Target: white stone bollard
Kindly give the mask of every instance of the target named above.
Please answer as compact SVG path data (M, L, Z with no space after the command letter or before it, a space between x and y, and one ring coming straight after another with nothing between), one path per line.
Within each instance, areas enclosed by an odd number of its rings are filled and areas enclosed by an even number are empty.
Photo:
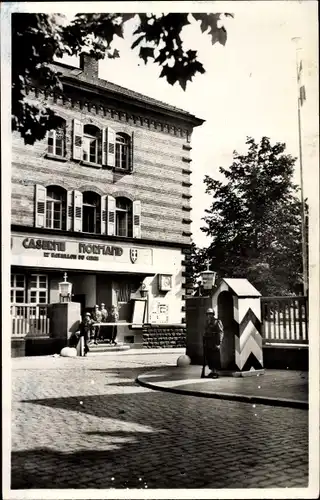
M189 356L187 355L181 355L177 360L177 366L180 367L185 367L191 364L191 360Z
M77 352L76 348L69 347L65 347L61 350L60 355L63 357L75 357L77 356Z

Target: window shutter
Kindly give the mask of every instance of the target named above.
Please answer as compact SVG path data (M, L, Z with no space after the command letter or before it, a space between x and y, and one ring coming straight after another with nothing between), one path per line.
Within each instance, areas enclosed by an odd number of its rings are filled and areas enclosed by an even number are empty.
M115 235L115 227L116 205L116 201L114 197L109 195L108 197L107 195L107 234L110 236Z
M107 224L107 197L108 196L104 195L102 196L101 197L101 234L106 234Z
M131 136L130 149L129 167L130 172L134 171L133 170L134 152L134 134L133 132Z
M77 160L81 160L82 159L82 155L83 133L83 125L79 120L75 119L73 121L73 159Z
M54 154L54 130L51 130L47 132L47 152L50 154Z
M101 165L102 165L103 147L103 131L101 130L99 130L98 139L98 164Z
M68 191L67 194L67 225L66 229L70 232L73 228L73 193L72 191Z
M82 207L83 201L82 199L83 197L81 192L75 190L74 193L74 231L82 231Z
M110 127L109 126L106 130L106 156L107 162L106 164L111 167L115 167L115 155L116 143L115 145L116 139L116 134L114 130Z
M107 131L108 130L104 129L102 131L102 165L107 165Z
M35 188L35 227L45 227L46 207L46 189L44 186L40 185L36 185Z
M136 238L141 238L141 202L139 201L134 201L133 204L133 237Z

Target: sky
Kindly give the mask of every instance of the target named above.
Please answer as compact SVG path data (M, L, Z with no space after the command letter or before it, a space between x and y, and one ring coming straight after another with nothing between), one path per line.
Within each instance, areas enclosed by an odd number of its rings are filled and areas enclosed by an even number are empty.
M193 239L198 246L207 246L211 242L200 229L204 224L201 219L205 209L210 207L211 199L206 193L203 181L205 174L221 179L218 167L231 165L233 150L244 151L246 136L252 136L258 141L264 136L268 136L274 142L286 142L287 152L298 158L299 152L297 110L296 45L292 42L292 37L300 37L299 52L303 61L307 100L302 109L302 125L304 176L304 194L310 199L317 197L315 178L318 174L318 46L317 31L318 25L317 2L312 0L299 1L199 2L143 2L121 2L121 11L142 12L146 10L162 12L176 11L229 12L234 13L234 18L227 18L225 24L228 34L227 45L211 44L210 36L202 34L198 23L185 27L182 34L185 46L198 51L198 57L205 67L206 73L195 77L184 92L178 84L172 86L159 76L161 69L153 63L145 64L138 56L138 49L131 50L135 20L127 22L123 39L117 38L114 45L120 52L120 59L99 61L99 77L185 109L206 121L203 125L195 129L192 140L192 158L191 193L193 197L192 225ZM119 4L108 2L71 3L63 2L61 12L71 18L81 8L81 12L119 11ZM77 58L65 58L64 62L78 64ZM294 180L300 184L298 161Z

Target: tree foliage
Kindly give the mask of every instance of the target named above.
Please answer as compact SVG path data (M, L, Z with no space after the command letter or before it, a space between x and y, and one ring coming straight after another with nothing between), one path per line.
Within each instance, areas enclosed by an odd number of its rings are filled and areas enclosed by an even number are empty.
M50 65L56 57L60 58L66 55L74 56L86 51L98 59L119 57L119 52L111 46L116 36L123 38L125 24L135 17L135 37L131 49L139 48L139 56L146 64L150 61L160 66L161 70L160 76L166 79L170 85L178 82L185 91L187 83L198 73L204 73L205 69L198 59L196 50L185 50L181 36L183 28L193 21L198 23L201 31L210 35L212 44L218 43L225 45L227 38L226 28L221 24L223 16L233 16L229 14L178 13L160 14L119 14L115 13L93 14L78 14L69 22L61 15L13 13L12 18L12 128L20 133L26 144L32 144L37 140L43 139L47 130L58 127L60 123L58 117L47 107L29 103L26 98L26 87L36 82L44 87L47 91L57 91L62 89L59 73L55 72Z
M201 281L200 274L203 271L207 269L207 260L206 249L197 247L193 241L190 247L190 252L188 255L186 269L186 283L190 284L195 289L199 285Z
M279 143L272 145L267 137L263 137L258 144L250 136L246 141L248 152L242 155L235 151L232 165L228 168L219 167L220 173L224 175L224 182L205 176L206 193L212 195L213 199L210 209L206 210L204 219L206 226L201 228L213 241L202 255L203 261L209 258L212 262L211 267L218 272L219 277L246 277L264 295L282 295L297 292L297 285L301 283L302 265L301 234L301 206L298 196L298 188L292 181L295 159L285 152L285 144Z

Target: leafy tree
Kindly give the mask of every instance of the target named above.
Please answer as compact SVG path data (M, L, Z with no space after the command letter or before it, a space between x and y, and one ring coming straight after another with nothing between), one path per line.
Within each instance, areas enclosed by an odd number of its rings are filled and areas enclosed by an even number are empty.
M213 239L203 258L214 259L212 266L218 273L220 277L246 277L264 295L283 295L296 292L301 282L302 268L301 229L301 206L298 196L298 188L292 181L295 159L285 152L285 144L281 143L271 144L269 138L263 137L258 145L253 138L248 137L246 143L248 147L248 154L241 155L235 151L232 165L228 168L219 167L225 178L224 183L205 175L206 192L213 196L213 201L204 218L207 227L200 228Z
M190 253L186 257L186 283L192 285L195 289L200 283L200 272L204 271L207 267L206 262L206 249L197 247L193 241L190 247Z
M139 56L146 63L150 61L159 65L161 69L160 77L164 77L172 85L177 81L185 91L187 83L196 74L205 72L203 65L197 58L197 51L184 49L181 35L183 28L192 22L198 22L202 32L210 35L212 44L218 43L225 45L227 38L226 28L221 24L223 15L218 13L212 14L195 13L143 14L119 14L115 13L93 14L77 14L70 23L63 15L12 13L12 129L20 132L26 144L32 144L45 136L47 130L59 127L59 118L48 108L39 104L31 104L26 101L26 86L36 83L49 91L61 91L62 87L60 76L51 66L55 57L61 58L65 55L78 55L85 50L98 59L119 57L119 52L111 47L115 37L123 37L124 24L135 17L136 26L132 48L139 47Z

